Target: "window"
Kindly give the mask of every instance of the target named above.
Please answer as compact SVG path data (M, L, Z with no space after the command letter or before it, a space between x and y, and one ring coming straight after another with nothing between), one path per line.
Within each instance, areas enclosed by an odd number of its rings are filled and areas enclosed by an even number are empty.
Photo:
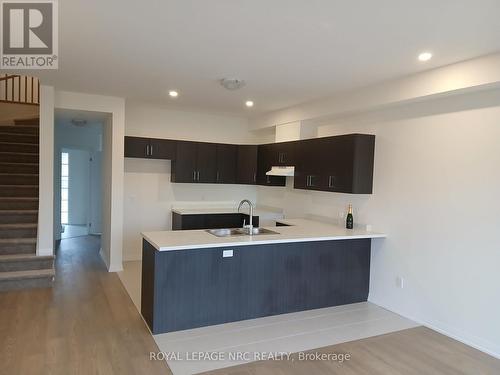
M66 152L62 152L61 155L61 224L68 224L68 201L69 167L69 154Z

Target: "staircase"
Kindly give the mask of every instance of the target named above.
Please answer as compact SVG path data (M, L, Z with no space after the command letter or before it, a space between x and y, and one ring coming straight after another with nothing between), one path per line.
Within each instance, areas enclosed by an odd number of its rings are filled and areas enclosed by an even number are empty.
M39 128L39 119L15 121L15 125L0 126L0 291L39 287L51 287L55 275L53 256L36 256L38 212Z

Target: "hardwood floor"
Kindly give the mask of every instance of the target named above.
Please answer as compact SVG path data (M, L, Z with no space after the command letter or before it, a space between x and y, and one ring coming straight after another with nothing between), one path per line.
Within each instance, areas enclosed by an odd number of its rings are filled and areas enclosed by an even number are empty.
M165 362L149 360L149 351L157 352L158 348L116 274L107 272L103 263L98 254L100 238L88 236L63 240L56 259L56 280L53 289L39 289L0 293L0 374L62 374L154 374L171 374Z
M305 353L326 353L349 354L351 358L342 362L336 361L322 361L316 360L300 361L297 353L293 355L294 361L260 361L204 373L206 375L253 375L288 374L292 375L309 374L319 375L326 374L359 375L407 375L438 374L455 375L459 374L476 375L480 374L495 375L500 374L500 360L494 358L459 342L424 327L418 327L387 334L331 346L307 352Z

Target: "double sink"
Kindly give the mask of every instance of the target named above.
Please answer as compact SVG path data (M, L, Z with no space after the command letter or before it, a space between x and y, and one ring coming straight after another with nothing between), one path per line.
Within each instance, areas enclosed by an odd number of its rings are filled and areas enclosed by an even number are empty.
M230 229L209 229L205 231L217 237L226 237L241 236L250 235L249 228L234 228ZM251 235L264 235L279 234L279 233L265 228L254 227L252 230Z

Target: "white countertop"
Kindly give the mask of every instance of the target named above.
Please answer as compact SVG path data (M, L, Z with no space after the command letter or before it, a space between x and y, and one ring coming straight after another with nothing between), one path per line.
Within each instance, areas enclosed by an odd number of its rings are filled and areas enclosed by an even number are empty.
M278 234L271 234L251 236L217 237L203 230L191 230L144 232L141 235L159 251L169 251L189 249L224 247L277 243L298 242L355 239L378 238L386 238L385 234L368 231L362 228L357 228L350 230L344 228L336 225L305 219L279 219L278 221L291 226L285 226L273 227L269 226L265 228L278 232Z

